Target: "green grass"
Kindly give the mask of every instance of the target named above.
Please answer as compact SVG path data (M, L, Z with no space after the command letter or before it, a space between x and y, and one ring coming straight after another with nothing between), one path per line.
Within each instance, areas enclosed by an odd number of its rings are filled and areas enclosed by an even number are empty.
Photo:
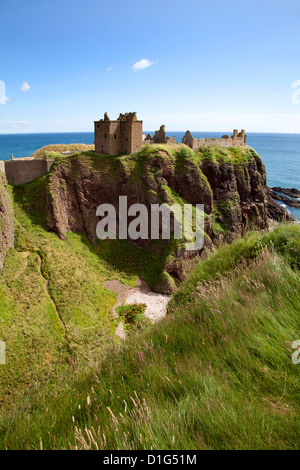
M135 286L138 275L153 287L163 270L166 261L173 256L174 248L172 244L163 244L159 241L153 242L153 250L149 252L129 245L125 240L105 240L92 245L85 235L69 232L63 242L56 234L45 230L48 214L47 207L48 175L25 185L13 189L15 221L15 249L9 251L0 274L0 338L7 343L7 365L0 368L0 385L2 392L0 423L6 411L27 387L34 389L36 381L56 385L59 375L72 364L73 370L101 362L109 349L118 320L112 316L112 309L117 299L117 294L105 288L104 281L117 279L127 285ZM119 166L117 157L111 164L105 156L98 159L90 155L78 156L90 172L90 165L99 166L109 175ZM59 164L70 165L70 159L65 158ZM29 254L24 257L24 252Z
M235 147L223 148L216 146L211 146L207 147L201 147L194 153L200 161L206 163L217 163L222 164L227 163L231 163L234 165L242 165L253 160L253 158L260 158L256 151L250 147L246 146Z
M146 326L149 326L151 322L146 319L144 315L147 305L145 304L134 304L126 305L128 304L123 304L117 307L116 311L120 319L122 320L124 329L125 331L130 332L137 329L141 329Z
M129 245L123 240L108 240L92 245L85 235L68 232L63 242L55 233L44 230L48 221L47 198L57 196L48 180L58 167L69 172L74 179L94 173L109 182L117 181L122 171L146 192L154 187L156 197L181 204L186 201L162 180L160 186L151 186L161 175L160 167L148 165L150 159L166 159L178 178L189 165L205 187L207 182L200 169L201 156L182 146L146 146L137 155L109 157L87 152L72 157L58 157L49 175L13 189L15 220L15 248L9 251L0 275L0 338L6 342L7 364L0 367L0 448L40 448L40 438L44 448L94 447L115 449L252 448L296 448L299 437L296 420L299 404L297 393L299 369L291 363L290 343L299 338L299 294L300 240L299 225L282 226L270 233L252 233L228 246L223 246L199 263L170 301L168 318L154 327L132 328L127 343L123 345L113 337L119 320L110 315L118 294L105 288L105 280L118 279L133 287L139 275L152 287L159 282L169 294L176 282L164 270L165 263L174 261L178 243L174 239L169 243L154 241L145 251ZM249 159L259 158L252 149L212 149L204 158L222 162L229 158L240 166ZM215 208L217 215L225 212L231 202L225 201ZM214 220L214 229L221 232L227 229ZM133 323L144 327L139 311ZM92 432L92 445L85 430Z
M6 254L13 240L13 225L12 221L13 217L13 206L12 201L11 190L7 183L6 177L3 172L0 171L0 266L1 268Z
M299 295L300 227L296 225L287 225L265 234L252 233L228 246L223 246L205 260L201 261L173 298L167 318L159 324L130 339L123 347L112 350L102 363L82 370L75 378L71 370L50 387L39 383L16 406L14 415L7 414L0 429L0 448L37 449L42 444L44 449L62 448L139 449L298 449L300 440L299 423L299 367L291 362L291 345L299 336L300 299Z

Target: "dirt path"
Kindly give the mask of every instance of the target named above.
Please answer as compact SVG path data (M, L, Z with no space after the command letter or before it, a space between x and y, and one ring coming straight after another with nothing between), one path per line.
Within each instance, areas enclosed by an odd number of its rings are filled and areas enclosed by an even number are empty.
M146 304L145 316L150 319L153 323L158 321L165 317L167 310L168 303L171 297L165 295L152 292L146 283L142 281L138 277L137 285L132 288L123 284L123 283L117 280L108 281L104 284L106 288L119 294L118 295L117 300L113 308L113 313L116 318L117 316L116 308L124 303L127 304L132 304L141 303ZM121 321L116 329L115 334L124 340L127 337Z
M58 318L63 328L64 332L64 338L65 340L68 344L71 349L71 344L68 339L67 334L67 329L65 324L58 310L54 300L51 295L49 289L49 281L45 276L43 272L43 264L44 260L43 260L42 256L39 255L40 261L40 270L41 274L45 281L45 285L44 286L50 300Z

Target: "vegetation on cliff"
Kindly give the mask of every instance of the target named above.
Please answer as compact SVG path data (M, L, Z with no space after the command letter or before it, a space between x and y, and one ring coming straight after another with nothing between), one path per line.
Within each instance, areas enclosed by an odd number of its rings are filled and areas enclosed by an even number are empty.
M80 144L52 144L43 147L34 152L31 156L32 157L36 159L47 158L51 158L59 156L62 152L70 152L85 151L89 151L94 150L94 145Z
M82 233L87 236L92 243L96 243L96 227L98 220L95 214L99 203L108 202L118 208L120 195L127 196L128 204L141 203L150 208L150 204L192 204L203 203L205 208L205 246L209 247L222 241L229 241L250 229L265 229L268 224L268 197L266 193L266 174L264 166L255 151L250 148L233 148L225 149L214 147L193 152L190 148L182 145L145 145L139 153L127 156L108 156L85 152L66 157L58 156L51 172L41 183L30 185L18 192L22 199L27 212L44 213L43 225L49 230L55 231L62 240L68 232ZM184 255L185 250L183 241L174 240L170 242L160 241L139 240L135 245L151 254L158 253L167 269L165 273L180 279L180 268L177 261ZM156 283L153 277L150 284L153 288ZM36 190L40 196L35 196Z
M129 341L122 347L111 352L105 361L84 368L76 378L70 370L59 383L46 386L37 384L35 390L24 396L12 417L6 416L2 423L0 438L2 448L53 449L67 448L136 449L297 449L300 437L297 417L299 413L299 393L298 366L291 362L292 343L299 335L300 228L296 225L288 225L267 234L252 233L228 246L223 246L207 259L200 262L191 276L173 298L167 319Z
M0 269L2 268L3 262L6 254L9 248L13 246L14 238L14 221L12 200L10 188L9 190L7 182L5 175L0 170Z
M100 203L109 202L118 207L118 195L128 195L128 203L205 203L205 225L207 254L215 244L232 239L248 230L267 228L268 206L264 167L258 155L251 149L200 149L197 153L184 146L145 146L138 154L111 157L85 152L69 156L53 155L56 161L50 173L28 184L13 188L15 227L15 246L9 250L0 274L0 338L7 344L7 364L0 368L0 448L39 448L41 439L44 448L66 448L70 446L109 448L295 448L297 440L296 417L299 405L296 399L296 367L290 360L290 344L297 339L300 237L299 226L289 225L268 233L252 233L228 246L224 245L205 259L186 260L183 243L175 240L129 244L124 240L96 240L96 209ZM169 306L169 318L152 328L139 321L139 332L123 345L115 339L114 332L119 320L111 315L117 294L105 288L104 281L117 279L133 287L138 276L159 292L170 294L177 290ZM0 222L3 214L11 224L2 226L13 235L13 216L10 192L4 179L0 181ZM132 312L121 308L119 315L132 318ZM195 268L186 281L187 269L193 264ZM0 232L0 243L7 240Z

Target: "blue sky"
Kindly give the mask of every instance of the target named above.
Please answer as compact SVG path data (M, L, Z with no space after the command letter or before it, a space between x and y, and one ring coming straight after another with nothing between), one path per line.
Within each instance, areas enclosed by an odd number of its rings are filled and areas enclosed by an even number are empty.
M300 0L212 0L208 1L196 0L126 0L110 2L101 0L0 0L0 80L2 84L2 103L0 107L0 133L93 131L93 120L98 120L106 110L111 118L116 118L120 112L137 111L139 118L144 120L144 130L153 130L163 123L171 130L212 131L229 131L235 128L244 128L249 132L300 132ZM140 68L135 70L133 66L143 60ZM7 88L3 99L3 82Z

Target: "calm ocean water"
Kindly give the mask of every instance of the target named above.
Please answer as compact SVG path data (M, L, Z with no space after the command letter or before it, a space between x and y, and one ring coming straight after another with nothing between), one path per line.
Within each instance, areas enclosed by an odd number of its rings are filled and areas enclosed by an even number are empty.
M266 166L267 167L268 186L294 187L300 190L300 134L275 134L249 133L247 136L247 144L254 148L260 155ZM94 137L93 133L50 133L48 134L14 134L4 135L0 134L0 160L5 160L10 159L10 154L14 154L15 157L28 157L36 150L46 145L61 143L61 144L78 143L93 144ZM191 132L195 138L208 137L221 137L224 133L229 135L232 133L223 131L225 132ZM172 136L176 135L178 143L180 142L185 132L176 132L168 131L168 135ZM292 215L300 221L300 209L288 208ZM144 131L145 135L149 131Z

